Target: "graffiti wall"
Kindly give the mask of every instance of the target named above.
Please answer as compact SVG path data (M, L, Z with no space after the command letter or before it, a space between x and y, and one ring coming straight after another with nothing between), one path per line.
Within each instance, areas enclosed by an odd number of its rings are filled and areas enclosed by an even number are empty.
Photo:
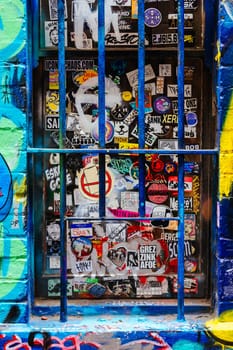
M0 291L0 322L21 322L26 320L27 308L27 303L26 303L28 290L27 281L27 245L25 224L26 216L26 110L26 88L25 84L26 70L26 54L25 47L26 40L25 1L14 0L9 3L3 0L1 0L0 31L0 171L1 175L0 180L0 282L1 286Z
M219 29L216 43L217 87L217 106L219 118L220 140L218 218L216 253L217 267L215 292L216 296L216 316L211 315L205 319L198 315L188 321L178 322L166 316L156 317L121 316L115 317L110 315L78 318L65 325L51 323L49 317L37 320L29 321L29 301L30 293L29 282L30 260L28 259L30 242L27 230L27 186L26 159L28 100L29 93L28 88L28 55L27 26L28 17L26 0L0 1L0 172L0 344L2 350L60 349L67 350L90 350L95 349L110 350L171 350L233 349L233 244L233 186L232 156L233 144L233 121L232 117L233 103L232 85L233 77L233 0L213 1L209 1L210 8L215 11L219 10ZM82 48L84 44L96 46L97 38L87 36L86 42L77 40L79 32L85 24L84 8L74 1L74 35L68 38L67 45ZM118 40L119 30L126 30L125 40L132 40L127 32L128 24L127 19L119 23L109 23L108 40ZM43 40L46 47L55 45L49 33L54 23L47 22L45 30L46 35ZM91 32L96 24L94 10L88 18L87 34ZM184 3L192 9L199 3L191 0ZM156 31L152 33L155 40L162 40ZM120 16L116 6L115 17ZM86 6L88 2L84 1L82 5ZM55 3L51 0L51 7ZM80 15L81 21L77 22ZM177 20L173 17L169 20ZM127 0L125 6L129 4Z

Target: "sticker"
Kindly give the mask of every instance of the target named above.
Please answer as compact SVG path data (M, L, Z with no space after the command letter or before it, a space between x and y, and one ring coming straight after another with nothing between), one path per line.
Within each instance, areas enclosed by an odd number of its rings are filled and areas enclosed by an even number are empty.
M195 278L191 278L185 277L184 280L184 293L190 294L191 293L197 294L198 292L198 280ZM173 292L177 293L178 287L178 281L176 277L174 277L173 282Z
M117 144L126 143L126 145L128 141L128 137L119 136L121 137L117 136L114 136L114 143Z
M177 191L178 189L178 176L169 176L168 181L168 190L171 191ZM184 179L184 191L186 192L190 192L192 191L193 179L191 176L185 176Z
M167 96L170 97L178 97L178 85L176 84L168 84L167 87ZM190 84L184 84L184 97L192 97L192 85Z
M127 260L127 266L130 267L134 268L138 268L139 264L138 266L138 251L128 251Z
M158 140L158 147L161 149L169 149L167 150L172 149L170 150L178 149L178 142L177 140L169 139L162 139Z
M191 13L185 13L184 16L184 28L187 29L193 28L193 14ZM177 14L168 14L168 25L170 29L172 29L177 28L178 16Z
M153 183L148 187L147 191L148 199L152 202L156 204L161 204L165 202L168 198L168 188L166 184L164 183Z
M113 169L117 170L118 173L125 175L125 174L129 174L131 166L132 166L132 160L129 158L112 158L110 164Z
M191 34L186 34L188 35L184 35L184 42L187 44L191 44L189 45L194 44L194 36Z
M172 68L171 64L159 64L159 76L164 77L172 76Z
M56 279L48 279L48 296L60 296L60 279L58 278ZM67 281L67 296L71 296L72 294L72 286L70 282L71 281Z
M188 99L184 99L184 110L196 110L197 108L197 98L192 98ZM178 100L173 100L172 103L173 112L177 112L178 110Z
M166 261L169 255L168 250L167 243L161 240L154 240L152 245L140 245L139 250L139 268L142 269L152 269L156 271L157 271L162 268Z
M164 167L164 171L168 174L172 174L177 170L177 166L176 163L172 162L167 162Z
M198 0L184 0L184 8L185 10L192 9L196 9L197 7ZM175 0L176 2L179 0Z
M79 260L87 257L91 254L92 250L92 244L91 240L86 237L74 237L76 238L71 237L71 250L72 252L75 256L76 260Z
M156 80L156 93L159 94L163 94L164 92L164 77L157 77Z
M121 195L121 207L123 210L127 210L138 211L139 205L139 193L137 192L125 191L127 192L121 192L120 197Z
M82 84L87 80L94 77L97 77L98 75L97 71L93 69L87 69L84 71L76 73L77 72L75 72L72 77L73 82L78 86Z
M153 155L151 161L151 169L155 172L162 172L164 168L164 163L157 155Z
M60 156L59 153L51 153L49 159L49 164L51 165L55 165L59 164L60 160Z
M146 26L154 28L158 26L161 22L162 18L162 14L161 13L158 9L154 8L149 8L145 10L145 22Z
M158 34L152 34L152 45L176 45L178 42L178 34L176 33L160 33Z
M126 239L126 234L127 224L123 223L107 223L106 226L106 234L110 242L124 242Z
M59 95L58 91L47 91L46 96L46 113L49 114L58 114L59 112Z
M100 284L101 283L96 283L94 284L87 288L89 289L88 290L89 294L96 298L99 298L103 296L104 295L106 291L106 287Z
M60 269L60 256L50 256L49 259L49 268L52 269Z
M186 121L189 127L190 126L196 126L198 122L197 114L193 112L188 112L187 114L186 112L185 118L186 116Z
M185 145L185 149L188 150L199 150L200 149L200 145L198 144L188 144L190 145Z
M92 166L82 169L79 175L79 187L82 194L86 197L92 200L95 200L99 198L99 174L98 167L96 166ZM111 174L109 170L105 170L105 196L109 195L113 188L113 179Z
M184 265L185 272L192 273L196 272L197 268L197 261L193 258L194 259L190 258L188 260L186 259L185 258Z
M117 248L113 248L109 250L107 256L111 261L113 264L119 268L123 268L125 266L127 255L127 249L126 251L125 247L119 247Z
M170 259L177 258L178 256L178 240L174 241L168 241L169 255ZM193 243L194 242L189 241L185 241L184 244L184 257L190 257L194 255L196 251L195 247Z
M185 197L184 200L184 207L185 211L193 211L193 198L191 197ZM178 199L175 197L170 197L170 208L175 211L179 210L178 209Z
M125 149L123 150L132 149L138 149L138 143L134 143L122 142L123 141L119 142L119 149Z
M146 132L145 135L145 144L149 146L150 147L152 147L156 140L157 140L157 136L155 135L153 134L155 133ZM133 130L132 129L131 135L138 139L139 138L138 133L138 127L136 124Z
M45 21L45 32L44 30L45 36L45 47L57 47L58 45L58 22L50 21ZM67 22L64 22L64 26L65 26L64 30L64 34L65 46L67 46Z
M160 277L151 277L153 276L147 277L143 276L139 276L139 279L137 284L136 293L138 298L150 298L156 296L162 296L163 294L167 294L169 289L169 286L167 278L159 276Z
M159 97L154 101L154 109L155 109L157 113L161 114L165 113L169 111L171 107L171 103L169 99L167 97L163 96Z
M46 115L45 118L45 130L58 130L59 128L59 116L51 115L53 116L49 115Z
M195 240L196 238L196 218L195 214L186 214L184 215L184 219L185 233L184 231L185 236L184 240Z
M114 126L112 122L108 121L106 121L105 126L105 141L106 143L110 143L113 139L114 135ZM92 123L91 134L91 135L96 142L100 141L99 140L98 122L98 117L94 123Z
M152 112L152 105L151 90L149 89L145 89L144 94L144 106L146 110L147 108L147 112ZM137 88L135 91L136 108L138 108L139 107L138 102L138 98L139 96Z
M163 114L161 122L163 124L167 124L171 125L179 123L178 122L178 115L176 114Z
M136 217L140 216L138 211L126 210L120 209L108 208L109 212L115 217L122 218L132 217ZM150 215L145 215L148 216Z
M70 233L73 239L73 237L76 237L82 236L85 237L91 237L93 236L92 229L92 224L90 223L71 223L70 228Z
M132 109L131 111L124 120L124 122L126 125L130 125L135 119L138 115L138 111L136 109Z
M185 66L184 69L184 76L185 80L193 80L194 70L195 72L195 67L191 66Z
M52 90L58 90L59 88L59 77L58 70L53 70L55 71L49 71L49 89Z
M121 121L117 121L116 123L115 121L114 135L114 139L115 141L116 137L126 137L124 138L128 137L129 128L126 124Z
M185 162L184 165L184 172L187 173L199 174L199 164L196 162Z
M77 261L75 265L76 271L75 269L75 273L77 271L79 273L88 273L92 271L93 269L92 265L92 261L91 260L88 260L84 261Z
M197 138L197 131L196 127L185 126L184 129L184 137L187 138ZM174 127L173 130L173 136L174 138L178 138L178 127Z
M131 0L131 18L133 19L137 19L138 17L138 0Z
M123 91L122 94L122 99L127 102L131 101L132 97L132 93L129 91Z
M126 74L127 77L129 82L130 86L135 87L138 85L138 69L136 69L127 73ZM151 80L155 78L155 74L153 68L151 64L147 64L145 67L145 82Z
M58 20L58 7L57 0L49 0L49 9L50 19L53 20ZM66 20L67 17L67 7L66 0L64 2L64 16Z
M155 218L155 217L160 218L171 217L173 216L172 213L171 209L167 206L163 205L158 205L153 208L152 214L151 216ZM156 220L155 222L155 227L156 225ZM165 223L168 224L168 221Z

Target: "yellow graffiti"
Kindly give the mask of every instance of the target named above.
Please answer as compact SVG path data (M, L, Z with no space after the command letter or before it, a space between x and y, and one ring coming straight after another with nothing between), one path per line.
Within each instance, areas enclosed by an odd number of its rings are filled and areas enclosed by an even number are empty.
M219 190L220 200L224 196L229 196L232 187L233 179L233 174L230 170L232 169L233 159L232 148L233 150L233 132L232 134L233 126L233 96L232 94L226 115L224 124L222 130L220 140L220 155L219 164L220 168L219 185Z
M220 43L221 42L217 41L216 48L217 52L215 56L215 60L219 66L221 57Z
M212 319L206 322L205 326L208 334L211 337L215 340L217 344L221 345L222 349L233 349L233 310L230 310L223 312L218 318Z
M22 203L25 207L27 198L26 183L26 177L24 177L21 182L21 183L18 184L16 181L13 186L14 190L14 200L18 203Z

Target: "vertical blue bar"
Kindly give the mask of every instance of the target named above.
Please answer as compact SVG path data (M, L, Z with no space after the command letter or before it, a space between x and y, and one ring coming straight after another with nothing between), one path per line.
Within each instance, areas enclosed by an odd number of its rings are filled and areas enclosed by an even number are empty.
M178 229L178 284L178 302L177 319L181 321L185 319L184 316L184 155L180 154L178 156L178 201L179 205L178 214L180 219ZM179 149L184 148L184 0L178 0L178 74L178 140L178 145Z
M144 106L145 96L145 37L144 14L144 0L138 0L138 134L139 138L138 145L140 149L144 149L145 145L145 110ZM139 216L145 216L145 154L140 154L139 157Z
M61 294L60 305L60 321L64 323L67 319L67 267L66 244L66 229L65 225L66 199L66 175L65 154L61 153L60 156L60 219L61 253L60 262L61 266L60 273ZM65 83L66 79L65 66L65 42L64 31L65 27L64 22L64 0L58 0L58 32L59 36L58 51L58 61L59 83L59 120L60 124L59 131L59 148L64 148L64 141L66 134L66 90Z
M105 125L106 121L105 108L105 13L104 0L98 0L98 117L99 139L99 148L105 148ZM105 156L101 154L99 156L99 216L104 218L105 214Z
M27 98L27 126L28 124L27 133L27 146L32 147L34 146L33 135L32 110L32 93L33 89L32 78L32 70L35 65L35 61L38 62L35 58L35 50L38 55L38 22L39 10L38 1L34 0L30 2L27 0L27 14L28 16L27 21L28 25L27 30L27 58L28 66L26 72ZM35 295L35 274L34 270L35 262L35 256L34 252L35 242L35 236L31 234L29 236L28 245L30 257L30 266L29 273L30 277L29 279L30 301L28 310L27 315L28 321L31 314L31 306L34 305ZM34 163L33 161L35 156L31 154L27 153L27 163L28 175L27 179L28 183L28 190L30 194L34 193L33 182ZM35 214L33 210L33 201L32 194L28 198L28 217L27 228L29 233L33 232L35 223Z

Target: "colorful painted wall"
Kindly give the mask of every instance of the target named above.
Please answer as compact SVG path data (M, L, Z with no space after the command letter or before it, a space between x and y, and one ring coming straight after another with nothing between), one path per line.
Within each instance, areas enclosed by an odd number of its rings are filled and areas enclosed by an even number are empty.
M204 316L200 314L193 315L180 323L171 315L149 316L125 315L118 316L99 315L73 319L66 324L62 324L50 317L30 318L30 250L30 242L27 227L27 177L26 168L27 118L30 105L29 66L30 45L27 37L28 13L26 0L0 0L0 350L41 349L85 350L92 349L136 350L147 349L174 350L233 349L233 202L232 192L233 174L232 164L233 160L233 58L233 0L223 0L217 5L214 0L208 0L206 8L213 12L219 7L219 29L216 41L217 89L217 105L220 122L218 128L220 140L218 208L217 214L218 220L216 246L216 287L214 295L216 302L215 314ZM207 36L212 32L207 28Z

